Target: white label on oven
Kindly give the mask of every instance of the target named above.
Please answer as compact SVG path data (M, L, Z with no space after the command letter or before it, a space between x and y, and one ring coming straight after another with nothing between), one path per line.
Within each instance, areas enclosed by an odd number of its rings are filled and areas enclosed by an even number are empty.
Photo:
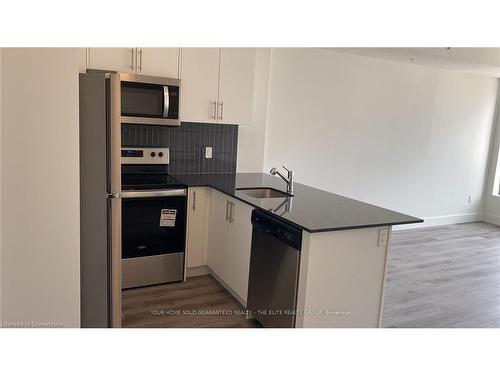
M175 209L163 209L161 210L160 223L160 227L175 227L175 223L177 210Z

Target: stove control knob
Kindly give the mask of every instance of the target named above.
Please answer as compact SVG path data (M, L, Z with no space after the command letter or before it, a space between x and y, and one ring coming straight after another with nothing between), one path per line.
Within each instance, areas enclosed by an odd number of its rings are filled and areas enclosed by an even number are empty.
M157 156L156 155L156 153L155 152L151 152L150 156L153 157Z
M163 152L159 152L158 155L160 158L164 156Z

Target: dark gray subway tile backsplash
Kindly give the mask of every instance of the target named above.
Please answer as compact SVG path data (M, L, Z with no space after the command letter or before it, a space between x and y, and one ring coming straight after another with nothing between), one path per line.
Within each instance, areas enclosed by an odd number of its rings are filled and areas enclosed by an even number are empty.
M122 124L122 147L168 147L170 152L169 173L195 173L199 174L220 173L236 173L236 162L238 135L238 125L194 123L182 122L179 127L175 127L148 125ZM211 159L205 159L205 147L213 147L213 154Z

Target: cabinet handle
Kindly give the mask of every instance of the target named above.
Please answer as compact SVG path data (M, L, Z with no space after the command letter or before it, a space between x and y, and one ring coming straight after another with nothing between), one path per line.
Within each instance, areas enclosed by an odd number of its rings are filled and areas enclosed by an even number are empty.
M211 101L211 105L213 106L212 111L211 119L212 118L214 120L218 119L217 118L217 102L215 101Z
M142 71L143 63L143 49L141 49L143 48L139 49L139 65L138 70L141 71Z
M131 65L130 67L133 72L134 69L134 50L136 49L132 48L131 51Z
M227 201L226 204L226 216L225 221L228 221L230 217L229 214L230 201Z
M223 115L224 103L222 100L219 104L220 108L219 119L221 120L223 119Z
M193 197L192 210L195 211L196 205L196 191L193 191Z
M229 202L230 204L230 209L229 222L232 223L234 222L234 210L235 204L233 202Z

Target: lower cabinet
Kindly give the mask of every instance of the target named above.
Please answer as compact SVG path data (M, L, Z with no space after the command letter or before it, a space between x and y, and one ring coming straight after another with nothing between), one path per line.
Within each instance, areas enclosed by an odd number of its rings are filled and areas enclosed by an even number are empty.
M238 200L232 200L232 205L230 227L228 238L228 258L227 283L234 293L236 293L244 303L245 307L247 298L248 290L250 260L251 249L252 231L251 215L253 208L250 206Z
M189 268L200 267L207 264L207 257L208 203L208 194L209 188L203 187L188 188L188 200L187 215L188 219L186 249L186 267Z
M208 229L207 264L210 269L225 285L236 298L246 306L248 287L252 229L251 218L252 207L227 195L211 189L210 194L210 207Z
M208 233L207 260L207 264L211 271L215 273L222 281L227 283L228 257L228 247L229 223L228 219L229 207L229 201L228 196L211 188L209 195L209 210Z

